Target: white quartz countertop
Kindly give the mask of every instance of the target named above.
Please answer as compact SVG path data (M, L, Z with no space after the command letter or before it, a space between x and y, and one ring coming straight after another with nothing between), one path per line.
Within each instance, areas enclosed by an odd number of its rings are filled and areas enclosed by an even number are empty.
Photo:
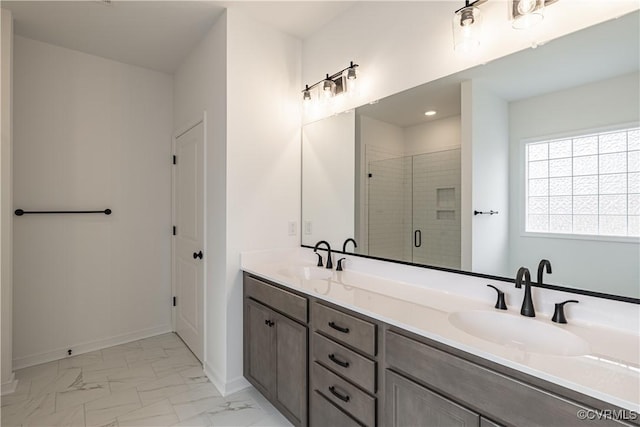
M297 291L332 303L458 349L635 412L640 412L640 334L631 329L617 328L592 322L574 320L568 314L569 324L562 325L551 322L548 314L540 311L535 318L526 318L531 322L541 322L569 332L587 342L590 350L587 354L579 356L560 356L528 352L516 346L498 344L477 337L454 326L449 319L451 313L479 311L501 313L507 323L515 315L519 321L520 296L508 297L509 308L507 312L494 309L495 296L483 289L482 284L490 283L504 289L509 283L475 279L474 288L466 284L455 288L455 292L437 282L443 276L449 281L458 277L461 282L473 281L465 276L353 257L349 259L344 272L333 271L328 279L300 278L294 271L306 266L315 269L315 255L309 249L301 249L242 253L241 266L242 270ZM633 314L631 321L637 324L636 307L628 303L616 303ZM577 296L593 313L598 302L588 304L589 297ZM397 274L372 274L385 269L397 270ZM533 292L543 292L542 288L534 288ZM567 297L565 293L560 293L559 298ZM476 287L484 293L478 294Z

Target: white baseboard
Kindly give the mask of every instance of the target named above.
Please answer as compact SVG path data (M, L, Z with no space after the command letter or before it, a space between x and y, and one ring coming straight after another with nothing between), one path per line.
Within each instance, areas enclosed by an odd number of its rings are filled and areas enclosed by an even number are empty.
M0 396L2 396L13 393L16 389L17 387L18 381L15 377L15 373L12 373L10 380L7 381L1 384Z
M225 384L222 380L219 375L216 374L210 366L205 361L203 364L203 369L205 374L214 386L223 397L225 394Z
M227 392L224 396L232 394L238 392L247 388L251 387L251 384L242 376L240 376L226 383L226 392Z
M109 347L134 341L165 333L172 332L172 328L169 324L161 326L142 330L120 335L83 343L76 344L39 354L20 357L13 360L13 369L15 370L69 357L66 352L70 347L73 351L73 356L94 351L103 349Z
M227 382L223 381L219 375L205 362L203 365L204 372L205 374L220 393L224 397L250 387L252 385L242 376L238 377L232 380Z

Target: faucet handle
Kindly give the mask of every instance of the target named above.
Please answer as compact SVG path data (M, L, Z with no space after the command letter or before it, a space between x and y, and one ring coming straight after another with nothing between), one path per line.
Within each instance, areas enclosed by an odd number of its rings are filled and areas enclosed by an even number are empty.
M568 303L579 303L579 301L575 300L568 300L561 303L556 303L555 306L555 310L552 319L553 322L564 324L568 323L565 316L564 311L564 305Z
M317 266L319 267L323 267L323 261L322 257L320 253L316 253L317 257L318 255L318 259Z
M338 259L337 264L336 271L343 271L342 262L346 260L346 258L345 257Z
M507 307L505 301L505 297L504 292L492 285L488 284L487 283L487 287L491 287L497 291L497 300L495 305L494 308L502 310L507 310Z

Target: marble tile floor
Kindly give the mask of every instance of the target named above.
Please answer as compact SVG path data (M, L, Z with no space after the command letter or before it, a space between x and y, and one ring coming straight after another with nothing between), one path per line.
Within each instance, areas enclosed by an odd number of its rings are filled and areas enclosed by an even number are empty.
M170 333L26 368L16 372L19 383L15 393L0 397L1 426L5 427L22 426L56 427L61 426L114 427L137 426L260 426L271 427L292 425L256 390L251 388L223 398L204 374L200 363L176 335Z

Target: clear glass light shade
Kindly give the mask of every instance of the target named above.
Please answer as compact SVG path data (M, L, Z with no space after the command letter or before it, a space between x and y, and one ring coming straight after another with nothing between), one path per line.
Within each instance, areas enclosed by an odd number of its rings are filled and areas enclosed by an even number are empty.
M545 0L510 0L510 8L512 20L512 27L515 29L527 29L541 22L544 18L544 12Z
M310 101L311 99L311 94L309 89L303 91L303 100L306 101Z
M334 94L335 88L335 84L332 80L328 79L323 81L322 90L324 96L327 97L332 97Z
M348 80L352 80L356 79L356 72L355 68L352 67L347 70L347 78Z
M473 52L479 47L481 34L482 20L482 15L479 8L471 6L462 9L455 13L452 24L454 43L454 49L459 52Z

